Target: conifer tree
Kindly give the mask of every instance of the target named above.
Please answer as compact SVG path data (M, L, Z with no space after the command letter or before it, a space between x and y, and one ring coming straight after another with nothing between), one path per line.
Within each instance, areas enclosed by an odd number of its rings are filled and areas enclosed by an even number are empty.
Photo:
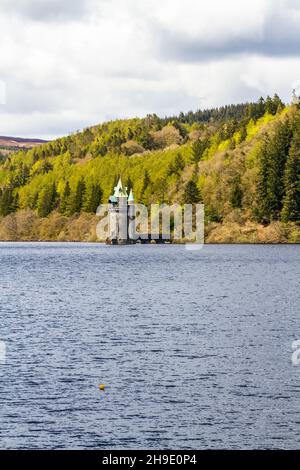
M37 203L37 210L39 217L46 217L55 209L57 202L57 195L56 186L54 182L52 185L47 186L40 192Z
M174 171L177 175L178 174L184 169L185 165L184 159L183 158L181 154L181 153L178 152L176 155L174 163Z
M93 184L87 189L85 197L85 201L83 205L83 210L90 213L96 213L98 207L101 203L102 198L103 194L101 187L97 184Z
M12 209L13 207L13 212L16 212L19 208L19 195L17 192L14 197L13 205Z
M284 104L280 98L278 94L275 94L273 98L273 113L275 114L283 110L284 108Z
M284 222L292 221L300 223L300 128L298 128L294 134L286 166L284 179L285 189L285 196L283 202L283 207L281 217Z
M259 171L257 193L258 219L262 221L269 222L272 220L276 220L280 217L280 213L282 209L283 199L285 191L284 178L284 173L292 135L292 129L289 120L286 119L278 124L273 137L266 136L261 150L259 166Z
M197 185L193 179L192 179L190 180L189 180L185 187L183 198L183 203L186 204L193 204L197 203L201 201L201 196L200 191Z
M201 139L197 139L192 145L192 162L196 164L201 160L203 153L205 149L203 142Z
M5 187L2 191L0 199L0 214L3 216L9 215L11 213L15 210L15 202L13 193L13 189L10 187Z
M242 208L243 193L240 182L240 178L236 178L234 182L230 200L231 204L233 208Z
M141 204L142 203L146 205L148 204L151 191L152 187L152 184L150 176L148 170L145 170L144 175L142 187L140 197Z
M70 213L72 214L76 213L80 213L81 210L83 206L84 198L86 189L86 185L84 179L82 178L78 181L75 192L71 201L70 208Z
M170 175L174 174L178 176L181 173L185 166L185 163L183 158L181 154L179 152L175 157L174 161L171 163L168 169L168 175Z
M269 170L268 193L269 215L271 220L278 219L282 208L284 193L284 175L285 167L290 147L290 144L292 136L292 130L288 119L279 124L269 149Z
M268 177L269 173L268 144L268 138L269 137L265 136L261 146L260 153L259 169L257 189L257 205L256 212L258 220L262 221L266 221L269 213L268 198Z
M245 141L247 137L247 130L246 125L243 125L240 130L239 144L240 143L241 143Z
M64 188L63 194L62 194L59 206L59 212L63 214L68 215L69 206L70 202L70 197L71 191L70 186L68 181L67 181Z
M266 105L265 101L263 97L260 97L260 98L257 104L255 105L256 109L256 114L255 118L258 118L264 115L266 109Z
M150 176L148 170L145 170L144 175L142 190L142 194L144 193L150 184L151 182Z

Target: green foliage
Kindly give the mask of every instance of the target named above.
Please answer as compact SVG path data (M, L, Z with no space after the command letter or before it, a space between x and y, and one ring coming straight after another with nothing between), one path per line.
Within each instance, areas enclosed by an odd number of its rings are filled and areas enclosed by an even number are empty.
M59 207L59 211L61 214L70 215L70 210L69 212L70 205L70 201L71 191L70 186L68 181L67 181L64 188L63 192L61 196Z
M0 215L5 216L15 211L18 207L18 195L14 196L13 189L10 187L4 187L0 192Z
M169 165L168 172L168 176L174 175L179 176L180 174L183 170L185 166L185 163L183 158L181 154L179 153L177 153L173 162Z
M52 217L52 213L65 218L85 212L87 217L92 217L101 201L106 202L120 176L129 190L133 188L136 202L151 203L168 203L177 202L194 203L204 200L207 220L217 222L231 216L231 212L246 214L246 218L256 218L261 222L269 223L274 220L299 221L299 127L296 123L300 113L296 106L284 109L279 96L273 98L261 99L256 103L229 106L216 109L192 112L169 118L161 119L154 114L142 119L118 120L105 123L45 144L27 151L19 151L0 161L0 216L6 216L17 210L20 212L30 210L41 217Z
M130 176L128 176L125 184L125 187L127 187L128 195L131 189L132 191L133 189L133 182Z
M205 216L207 220L207 221L211 222L218 223L222 221L222 218L218 211L216 207L209 205L205 205Z
M200 191L197 185L193 179L192 179L187 182L187 183L184 190L183 201L184 204L193 204L197 203L201 201L201 196Z
M70 201L69 211L70 214L74 214L78 213L82 210L84 202L86 190L86 184L83 178L80 178L78 182L77 183L75 191Z
M243 192L242 187L241 189L240 176L233 181L231 196L230 199L231 206L234 208L242 208Z
M37 212L39 216L43 218L46 217L55 209L57 202L58 195L57 194L55 183L54 183L50 186L46 186L40 193L37 202Z
M84 212L92 213L96 213L96 211L102 200L103 193L101 188L100 185L96 184L92 184L86 188L85 199L82 208Z
M283 203L283 199L285 191L284 182L284 174L292 136L292 130L288 117L276 125L275 132L273 136L265 138L262 148L261 157L259 165L259 176L257 196L258 200L258 218L264 222L268 222L279 218Z
M300 121L298 121L294 133L286 165L284 177L285 196L283 200L283 206L281 214L281 219L285 222L293 221L294 222L300 223Z
M142 190L142 193L146 191L151 182L150 176L148 170L145 170L144 175Z
M277 94L275 94L273 98L273 99L268 96L265 102L265 111L266 113L274 115L281 111L284 107L284 105L283 103Z
M140 195L140 200L141 198L142 203L146 204L148 203L148 199L150 195L149 192L150 192L151 184L151 179L149 173L150 172L146 169L144 173L143 182Z
M199 138L193 143L192 148L192 161L197 164L202 158L205 150L208 148L209 144L209 140L208 138L204 138L204 139Z
M238 138L238 144L239 144L245 141L247 137L247 129L245 125L244 124L241 128Z

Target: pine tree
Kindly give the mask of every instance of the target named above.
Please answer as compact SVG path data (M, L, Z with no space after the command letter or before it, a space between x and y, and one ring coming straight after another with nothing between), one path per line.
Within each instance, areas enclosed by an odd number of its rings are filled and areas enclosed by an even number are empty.
M269 213L271 221L279 218L282 207L284 192L284 173L291 142L292 134L292 130L288 119L279 124L269 149L269 168L268 195Z
M29 167L22 162L21 161L20 167L17 169L15 177L15 187L19 187L25 185L29 177L30 172Z
M234 182L230 200L231 204L233 208L242 208L243 193L240 182L240 178L236 178Z
M61 198L59 206L59 212L62 214L68 215L69 206L70 202L70 197L71 191L70 186L68 181L67 181L62 195Z
M9 215L11 213L15 210L15 201L13 193L13 189L10 187L5 187L2 191L0 199L0 215L5 216Z
M174 174L178 176L181 173L185 166L185 163L183 158L181 154L179 153L177 154L176 155L174 161L171 163L168 169L168 175L170 175Z
M146 205L149 203L149 199L151 195L152 185L152 184L148 170L145 170L144 175L142 187L140 195L140 201L141 203Z
M284 104L283 103L278 95L276 93L272 99L270 96L267 97L266 102L266 112L273 115L280 111L284 108Z
M257 192L257 211L258 219L265 222L278 219L282 210L283 198L285 193L284 176L285 167L289 151L292 134L292 129L289 120L278 123L274 137L266 136L262 146L259 165L259 170Z
M12 208L14 213L15 212L19 209L19 195L17 192L14 197L13 206Z
M265 110L266 106L265 101L263 97L260 97L259 101L258 102L255 106L256 106L256 110L257 110L255 118L257 119L265 114Z
M144 175L142 190L142 194L144 193L150 184L151 182L150 176L148 170L145 170Z
M193 204L197 203L201 201L201 195L198 187L194 180L189 180L185 187L183 198L183 203L186 204Z
M56 186L54 182L52 185L47 186L40 192L37 203L37 210L39 217L43 218L48 216L55 208L57 203L57 195Z
M257 189L257 202L256 213L258 220L268 222L267 217L269 216L268 195L268 185L269 163L268 145L269 143L268 138L269 137L265 136L262 144L260 152L259 169Z
M243 125L240 130L239 143L241 143L245 141L247 137L247 130L246 125Z
M192 148L192 159L193 163L197 164L202 159L204 152L209 145L209 139L205 138L206 139L198 139L193 143Z
M31 199L29 207L34 210L37 209L37 204L39 196L39 194L37 190L33 195Z
M270 114L273 114L273 102L271 97L269 96L267 96L265 103L266 108L266 112Z
M284 104L280 98L278 94L275 94L273 98L273 113L275 114L282 111L284 108Z
M86 193L85 201L83 205L83 210L90 213L96 213L98 207L101 203L103 192L99 184L92 184L88 189Z
M174 165L174 170L176 174L179 174L185 167L185 163L183 158L181 154L182 153L177 153L175 158Z
M291 221L300 223L300 129L295 132L292 142L286 166L284 179L285 189L285 196L283 202L283 208L281 214L282 221L286 222Z
M83 206L84 198L86 189L86 185L84 179L82 178L78 181L75 192L72 198L71 197L70 212L72 214L77 213L81 213L80 212Z

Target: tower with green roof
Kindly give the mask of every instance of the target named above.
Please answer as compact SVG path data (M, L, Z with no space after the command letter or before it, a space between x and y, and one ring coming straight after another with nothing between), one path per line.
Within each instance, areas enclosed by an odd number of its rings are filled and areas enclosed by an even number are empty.
M128 244L133 243L133 240L129 238L128 231L129 224L134 218L134 198L132 188L128 197L127 188L123 186L121 178L120 177L117 185L114 189L114 194L109 197L109 231L110 233L107 242L111 244Z

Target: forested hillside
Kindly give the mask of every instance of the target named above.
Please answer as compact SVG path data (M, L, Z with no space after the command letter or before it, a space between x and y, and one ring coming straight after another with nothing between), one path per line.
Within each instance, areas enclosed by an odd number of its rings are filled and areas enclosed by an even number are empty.
M276 94L273 98L261 99L256 103L249 103L189 113L162 119L153 114L142 119L118 120L102 124L29 150L20 151L5 158L0 164L0 240L95 240L96 209L100 201L105 203L120 174L128 187L133 189L137 202L148 204L153 202L182 203L204 202L206 213L206 241L211 242L300 242L300 112L297 105L285 106Z

